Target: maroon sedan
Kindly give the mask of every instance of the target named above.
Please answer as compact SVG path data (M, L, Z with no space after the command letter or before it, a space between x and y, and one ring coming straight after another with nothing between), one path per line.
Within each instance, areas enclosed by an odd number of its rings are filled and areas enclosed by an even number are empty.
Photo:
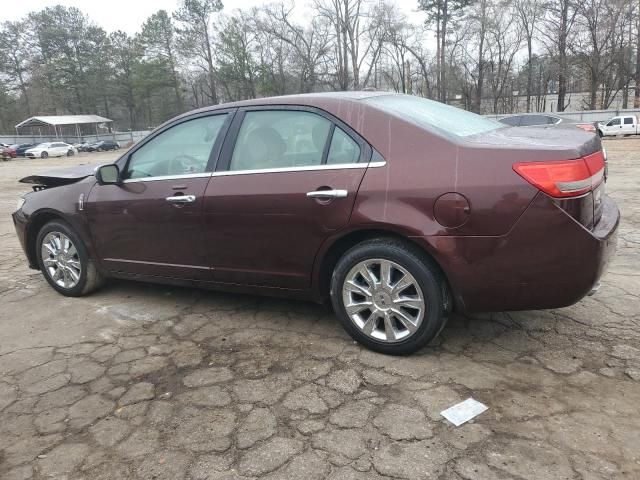
M9 146L0 146L0 158L2 158L2 160L7 160L11 159L16 158L17 154L16 153L16 149Z
M12 218L31 267L41 270L52 287L64 295L79 296L91 292L106 278L125 278L331 302L340 321L353 338L372 349L391 354L409 354L427 343L440 332L450 311L487 311L555 308L573 304L594 290L615 248L619 212L613 201L605 195L603 154L598 136L576 129L512 128L459 109L416 97L383 93L354 92L292 96L254 100L200 109L168 121L113 163L93 170L85 167L23 178L22 182L35 184L34 192L24 196Z

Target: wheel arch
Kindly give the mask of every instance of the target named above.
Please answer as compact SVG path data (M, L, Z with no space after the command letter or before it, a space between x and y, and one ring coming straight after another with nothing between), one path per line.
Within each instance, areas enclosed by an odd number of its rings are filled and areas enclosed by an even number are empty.
M30 267L39 269L39 263L38 265L36 242L39 231L48 223L52 221L60 221L71 226L70 222L65 217L63 214L55 210L45 209L47 210L40 210L32 215L26 230L25 241L27 257Z
M445 282L448 296L448 309L453 308L451 303L456 296L446 271L442 267L433 253L429 251L410 237L394 230L376 227L374 228L364 228L347 232L332 240L323 250L319 257L314 278L316 287L315 289L320 299L324 304L328 300L332 274L336 264L341 256L354 246L364 241L379 238L391 238L400 241L420 254L427 257L440 272Z

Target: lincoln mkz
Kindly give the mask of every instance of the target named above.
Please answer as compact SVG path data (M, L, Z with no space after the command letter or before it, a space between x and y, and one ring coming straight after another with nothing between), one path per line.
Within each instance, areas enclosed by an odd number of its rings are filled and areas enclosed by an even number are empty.
M373 92L349 92L258 99L200 109L171 119L112 163L98 167L87 166L25 177L35 190L21 198L13 219L30 267L40 270L51 287L67 297L89 294L108 278L122 278L239 292L299 298L331 304L340 322L354 339L377 352L406 355L425 345L441 331L449 313L557 308L571 305L593 291L614 251L620 211L605 193L605 155L597 135L575 128L511 127L453 107L412 96Z

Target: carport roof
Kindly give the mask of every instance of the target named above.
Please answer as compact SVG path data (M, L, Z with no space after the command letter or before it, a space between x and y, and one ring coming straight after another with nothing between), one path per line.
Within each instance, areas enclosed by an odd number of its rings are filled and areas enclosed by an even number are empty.
M61 115L59 116L37 116L31 117L16 125L15 128L28 127L35 127L61 125L70 125L89 124L113 122L110 119L96 115Z

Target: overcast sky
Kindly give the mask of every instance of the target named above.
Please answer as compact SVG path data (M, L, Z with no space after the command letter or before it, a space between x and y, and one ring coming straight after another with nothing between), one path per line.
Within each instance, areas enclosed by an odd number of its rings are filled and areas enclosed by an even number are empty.
M122 30L130 34L137 32L145 20L157 10L164 9L170 12L176 9L179 0L6 0L10 6L2 9L2 20L16 20L33 11L37 11L49 6L57 5L74 6L80 9L99 25L109 32L116 30ZM237 8L247 8L273 2L265 0L222 0L225 6L224 11L229 12ZM402 10L411 20L416 18L415 10L417 6L418 0L395 0ZM304 11L309 2L304 0L296 0L296 18L304 20L305 17Z

